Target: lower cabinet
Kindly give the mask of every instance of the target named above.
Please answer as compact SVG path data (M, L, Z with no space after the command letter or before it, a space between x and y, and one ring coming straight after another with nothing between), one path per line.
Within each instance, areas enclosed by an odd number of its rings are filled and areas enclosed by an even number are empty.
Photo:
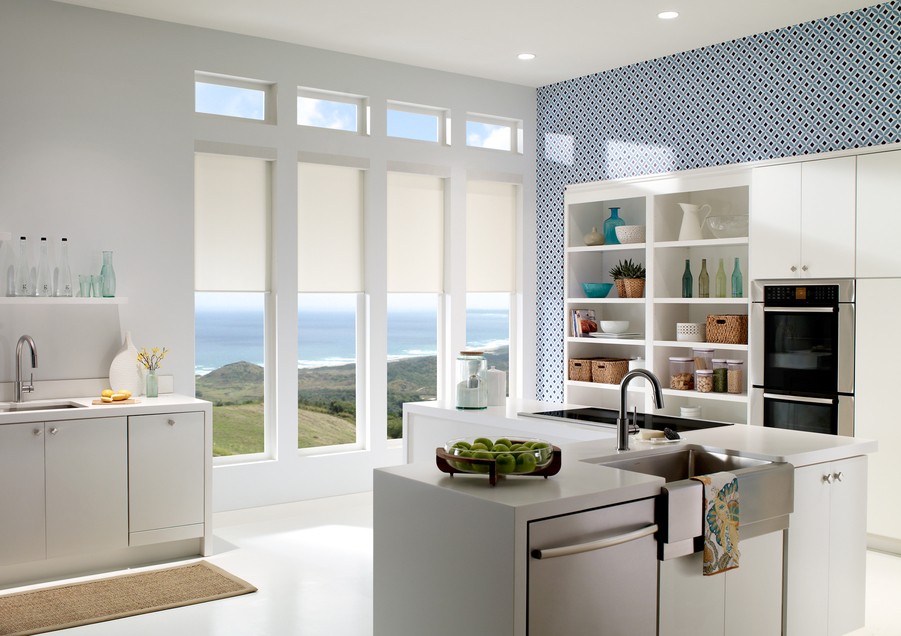
M44 492L44 423L21 423L0 426L0 485L0 508L2 515L0 526L0 565L14 564L46 558Z
M128 418L129 545L137 545L204 536L204 414L200 412L133 416Z
M865 605L867 457L861 456L837 461L800 467L795 470L795 509L791 516L787 542L786 575L786 636L839 636L864 626Z
M702 574L703 554L699 552L683 557L659 562L659 599L658 632L659 636L779 636L782 632L783 532L774 532L749 539L741 539L739 545L741 555L739 568L708 577Z

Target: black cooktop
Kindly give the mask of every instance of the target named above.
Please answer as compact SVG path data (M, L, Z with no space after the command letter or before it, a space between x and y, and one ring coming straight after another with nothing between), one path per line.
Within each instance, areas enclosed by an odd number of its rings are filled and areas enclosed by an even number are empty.
M588 407L552 410L538 412L521 412L517 415L555 420L572 421L584 424L608 427L615 427L618 411L611 409ZM637 413L637 423L640 428L662 431L666 427L678 432L733 425L727 422L694 419L649 413ZM631 412L628 416L631 422Z

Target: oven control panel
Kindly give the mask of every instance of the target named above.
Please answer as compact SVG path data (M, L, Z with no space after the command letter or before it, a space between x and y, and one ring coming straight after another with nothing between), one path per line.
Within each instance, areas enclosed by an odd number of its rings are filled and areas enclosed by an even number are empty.
M839 303L839 289L837 285L766 285L764 289L764 303L770 305L795 306L830 306Z

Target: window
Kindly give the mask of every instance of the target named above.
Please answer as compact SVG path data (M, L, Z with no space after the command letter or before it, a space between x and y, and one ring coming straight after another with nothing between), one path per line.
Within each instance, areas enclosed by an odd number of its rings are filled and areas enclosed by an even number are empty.
M298 448L310 448L352 444L363 445L363 425L358 420L358 377L357 350L363 286L362 274L363 170L322 164L298 163Z
M387 136L438 143L447 143L449 136L446 130L448 122L446 111L441 109L389 101L387 113Z
M388 174L388 225L387 229L388 277L388 331L387 335L388 365L388 438L402 437L402 406L403 402L436 399L439 379L437 362L439 301L443 291L444 229L444 180L440 177L393 172Z
M496 117L468 114L466 122L466 140L467 146L511 152L522 153L522 122L518 120L507 119Z
M198 153L195 158L195 363L197 374L196 395L214 403L213 444L215 456L268 453L265 408L266 322L269 281L269 231L271 200L271 170L269 161L243 157Z
M517 186L509 183L482 181L468 181L467 186L466 227L467 290L467 321L466 338L467 346L485 351L489 366L510 373L509 360L511 305L516 285L516 257L517 215L519 194Z
M272 84L257 80L231 77L207 73L197 72L195 76L195 112L274 123L275 119L274 102L272 98Z
M361 96L304 88L298 88L297 107L297 121L298 125L368 134L368 109L365 98Z

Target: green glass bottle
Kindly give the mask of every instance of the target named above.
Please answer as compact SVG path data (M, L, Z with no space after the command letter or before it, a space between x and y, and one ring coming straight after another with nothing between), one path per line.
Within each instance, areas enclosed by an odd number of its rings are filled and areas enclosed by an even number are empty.
M732 297L737 298L743 297L743 289L742 276L738 257L736 257L734 268L732 274Z
M699 275L699 279L698 298L710 298L709 281L709 275L706 266L706 258L703 258L701 266L701 271Z
M722 257L719 260L715 281L716 281L716 287L715 292L717 297L723 298L726 297L726 276L724 268L724 263Z
M682 279L682 298L691 298L693 294L693 277L690 268L690 259L685 259L685 270Z

